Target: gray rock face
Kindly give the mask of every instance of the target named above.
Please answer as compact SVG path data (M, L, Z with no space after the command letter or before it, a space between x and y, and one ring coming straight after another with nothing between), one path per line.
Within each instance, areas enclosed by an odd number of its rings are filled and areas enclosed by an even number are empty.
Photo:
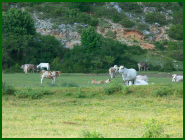
M151 35L153 34L149 31L145 30L143 32L144 35Z

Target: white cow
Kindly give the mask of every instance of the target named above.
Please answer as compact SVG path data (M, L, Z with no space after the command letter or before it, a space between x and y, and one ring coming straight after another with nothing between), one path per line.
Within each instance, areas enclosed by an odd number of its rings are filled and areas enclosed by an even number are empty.
M145 75L137 75L136 78L136 80L143 80L147 82L148 82L148 77Z
M173 74L172 77L172 82L177 81L183 81L183 75L181 75Z
M142 80L136 80L135 85L148 85L148 83L146 81Z
M135 84L136 80L137 73L135 69L128 69L123 67L125 66L120 66L119 69L119 73L123 75L122 76L124 84L125 86L125 80L127 83L127 85L129 85L129 81L132 81L132 84Z
M118 71L118 66L116 65L115 64L113 68L112 66L109 70L109 74L111 78L115 78L115 73L119 72Z
M40 66L40 69L47 68L47 70L50 70L50 66L49 63L41 63L38 65L37 66L38 69Z
M52 84L55 83L55 78L56 80L57 76L60 76L61 72L59 71L48 71L42 70L41 73L41 85L43 82L44 77L45 78L52 79Z

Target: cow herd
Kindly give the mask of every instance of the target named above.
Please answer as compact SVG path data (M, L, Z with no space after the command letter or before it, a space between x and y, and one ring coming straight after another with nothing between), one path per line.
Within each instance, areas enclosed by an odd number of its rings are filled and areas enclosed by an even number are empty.
M40 69L47 68L45 69L50 70L50 66L49 63L40 63L40 64L36 66L37 65L31 64L25 64L21 66L21 67L25 73L27 76L28 74L28 72L30 69L33 74L35 69L38 73L40 67ZM41 73L41 84L43 83L43 79L45 78L52 79L52 84L55 83L55 79L59 76L60 76L61 72L59 71L50 71L42 70Z
M109 70L110 79L111 78L115 78L115 74L118 73L120 73L122 76L123 82L125 86L125 82L128 85L148 85L148 77L145 75L137 75L137 71L134 69L133 68L129 69L125 68L122 64L119 68L116 64L113 68L112 66ZM27 76L30 69L33 74L35 70L38 72L40 67L40 69L46 68L48 70L42 70L41 73L41 84L43 83L43 79L45 78L52 79L52 84L55 83L55 79L59 76L60 76L61 72L59 71L47 71L50 70L50 66L49 63L41 63L37 66L33 64L25 64L21 66L21 67ZM177 81L183 81L183 75L172 74L172 82ZM112 80L108 79L104 82L102 80L98 81L95 80L97 79L93 79L91 83L94 84L108 83ZM142 67L147 70L148 70L149 67L147 67L146 63L142 62L140 63L138 63L138 70L140 71Z
M133 68L129 69L128 69L123 66L118 67L117 65L114 65L114 67L111 67L109 70L109 71L110 78L115 78L115 74L118 73L120 73L122 76L122 78L125 86L125 81L127 84L128 85L148 85L148 77L145 75L137 75L137 71L134 69ZM183 81L183 75L181 75L173 74L172 77L172 82L175 81ZM143 66L144 70L144 72L146 68L147 72L149 67L147 67L146 63L142 62L140 63L138 63L138 70L140 71Z

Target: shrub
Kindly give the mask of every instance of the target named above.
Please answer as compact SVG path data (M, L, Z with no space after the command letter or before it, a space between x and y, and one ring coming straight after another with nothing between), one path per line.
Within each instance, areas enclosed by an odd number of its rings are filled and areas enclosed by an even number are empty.
M60 85L62 86L60 87L78 87L78 85L76 83L72 82L66 82L66 81Z
M52 27L52 29L57 29L59 27L55 24L53 24Z
M119 15L115 15L112 17L112 21L115 23L119 22L120 20L121 22L121 17L117 16Z
M33 90L33 89L29 87L24 90L20 91L16 91L15 94L17 98L26 98L35 99L39 99L39 97L41 97L43 95L49 95L54 93L52 92L47 90L41 89L40 91L36 90Z
M115 33L111 30L110 29L106 32L105 36L115 38L116 37Z
M138 23L137 28L140 32L141 31L145 30L149 31L149 25L140 23Z
M75 91L76 98L85 98L86 97L85 93L80 91L81 90L80 87L76 93Z
M85 130L87 131L83 130L83 137L86 138L104 138L104 137L101 133L96 130L95 131L91 131Z
M142 138L157 138L161 137L162 132L164 132L164 131L160 124L158 124L158 122L153 118L149 118L151 119L147 122L146 127L146 131L144 135L143 134Z
M123 94L128 94L130 92L129 87L130 86L124 86L122 89L122 91L125 93Z
M165 87L164 88L160 88L154 91L151 91L151 95L155 97L160 97L164 96L171 95L171 91Z
M122 86L114 82L110 82L112 83L108 84L108 86L104 87L104 90L105 94L110 95L116 93L114 92L118 92L122 90Z
M40 98L38 97L42 95L37 91L33 91L31 88L26 89L28 90L16 91L15 94L17 98L25 98L36 99Z
M147 22L151 24L155 23L156 22L162 25L166 24L166 21L165 16L162 15L158 13L147 13L145 16L145 22Z
M169 56L172 57L177 60L182 61L183 61L183 50L179 50L177 51L173 51L169 52Z
M157 41L157 42L154 43L156 49L161 50L165 50L165 48L163 44L163 43Z
M119 6L123 9L124 9L124 11L134 12L137 13L141 13L142 11L141 7L135 2L118 2Z
M163 66L165 72L170 72L174 70L174 66L172 62L173 61L167 60L166 60Z
M41 89L39 92L40 95L49 95L53 94L53 92L49 90L47 90Z
M122 19L119 23L123 25L123 26L127 28L132 28L130 27L134 26L135 22L131 21L128 17L126 17Z
M4 82L2 82L2 95L8 94L9 95L13 95L15 92L16 91L14 86L8 83Z
M179 24L175 25L172 25L170 29L169 30L169 34L168 32L169 37L170 37L177 40L183 40L183 25Z

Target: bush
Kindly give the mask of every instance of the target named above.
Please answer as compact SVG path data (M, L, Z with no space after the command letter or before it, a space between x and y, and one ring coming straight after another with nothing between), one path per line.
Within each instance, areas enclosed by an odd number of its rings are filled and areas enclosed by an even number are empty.
M95 131L91 131L85 130L87 131L83 130L83 137L86 138L104 138L104 136L96 130Z
M43 95L49 95L54 93L52 92L47 90L41 89L40 91L36 90L33 90L33 89L29 87L25 89L20 91L16 91L15 94L17 98L27 98L34 99L38 99Z
M123 9L125 10L123 11L133 12L137 13L141 13L142 11L141 7L135 2L118 2L119 6Z
M155 97L159 97L171 95L171 91L165 87L164 88L160 88L154 91L151 91L151 95Z
M115 33L113 31L109 29L106 33L105 36L109 37L114 38L116 37Z
M132 28L130 27L134 26L135 22L134 22L128 19L130 18L126 17L122 19L119 23L123 25L123 26L127 28Z
M86 94L85 93L80 91L81 90L80 87L76 93L75 91L76 98L85 98L86 96Z
M158 122L153 118L149 118L151 119L147 122L146 127L146 133L141 137L144 138L157 138L162 137L162 132L164 132L164 131L160 124L158 124Z
M117 22L121 21L121 17L117 16L119 15L115 15L112 17L112 21L115 23L119 23Z
M60 85L62 86L60 87L78 87L78 85L76 83L72 82L66 82L66 81Z
M13 95L15 92L16 91L14 86L8 83L4 82L2 82L2 95L8 94L9 95Z
M105 94L110 95L116 93L114 92L118 92L122 90L122 86L114 82L110 82L112 83L108 84L108 86L104 87L104 90Z
M142 32L144 30L149 30L149 25L140 23L137 23L137 29Z
M166 24L166 20L165 16L162 15L158 13L147 13L145 16L145 22L147 22L151 24L152 24L156 22L160 24L161 25L162 25Z
M158 42L154 42L155 48L159 50L163 50L161 51L165 50L165 48L163 44L163 43L156 41Z
M170 37L177 40L183 40L183 25L179 24L175 25L172 25L168 32L169 37Z
M173 61L167 60L166 60L163 66L165 72L170 72L174 70L174 66L172 62Z

